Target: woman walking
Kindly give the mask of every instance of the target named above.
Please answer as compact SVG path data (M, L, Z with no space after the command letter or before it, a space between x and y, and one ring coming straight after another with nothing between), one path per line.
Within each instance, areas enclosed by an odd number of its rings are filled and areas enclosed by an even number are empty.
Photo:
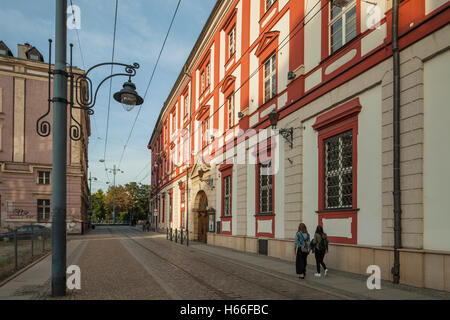
M299 276L300 279L304 279L306 275L307 256L308 256L310 249L310 236L304 223L300 223L295 238L294 247L296 255L296 272Z
M326 276L328 271L324 262L323 262L326 252L328 252L328 241L326 233L324 233L322 226L318 225L315 232L314 238L311 244L312 250L312 251L315 255L317 272L314 276L319 277L321 276L321 271L320 266L322 266L324 270L324 275Z

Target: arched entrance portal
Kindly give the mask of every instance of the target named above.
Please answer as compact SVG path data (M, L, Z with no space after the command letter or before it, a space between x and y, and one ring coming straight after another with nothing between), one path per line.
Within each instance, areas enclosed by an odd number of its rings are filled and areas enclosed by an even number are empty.
M204 191L199 191L196 197L195 203L196 205L195 209L197 209L193 212L197 212L197 237L198 241L206 243L207 241L208 220L208 216L207 212L208 202L206 194Z

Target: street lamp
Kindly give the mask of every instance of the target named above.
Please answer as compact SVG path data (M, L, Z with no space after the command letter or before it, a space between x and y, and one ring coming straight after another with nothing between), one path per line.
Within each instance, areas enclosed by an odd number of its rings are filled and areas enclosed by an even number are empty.
M279 132L286 141L290 144L290 147L292 150L293 146L293 127L289 128L285 128L279 129ZM277 127L277 123L279 118L279 114L274 108L268 115L269 120L274 131Z
M70 126L70 139L77 141L82 138L82 130L81 125L73 116L72 112L73 108L77 108L88 111L89 116L95 113L92 109L95 104L98 90L105 81L113 77L122 75L130 78L136 75L136 70L140 66L136 63L130 65L112 62L99 64L91 68L85 74L77 74L72 71L72 51L73 45L70 46L70 72L67 72L66 62L67 40L67 0L56 0L55 23L55 59L54 70L51 69L51 40L49 40L49 74L48 81L49 85L48 92L49 96L47 112L36 121L36 132L43 137L49 136L53 125L52 151L52 170L53 174L52 195L52 296L66 296L66 219L67 179L66 175L67 157L67 106L70 106L71 123L76 123ZM100 82L92 100L92 82L89 77L89 72L98 67L107 65L119 65L125 67L125 73L112 74ZM51 103L53 103L53 124L44 119L50 114ZM51 75L53 75L53 99L50 98ZM67 96L67 81L70 77L70 101ZM125 104L129 101L123 93L119 97ZM137 99L136 103L143 103L143 99ZM74 100L78 101L78 106L74 106ZM73 90L76 86L75 100Z
M115 177L117 173L124 173L124 171L123 171L118 168L117 169L115 164L113 167L114 168L106 168L104 169L110 173L113 173L114 178L113 179L113 224L115 224L116 213L115 196L115 187L116 189L115 181Z
M89 188L89 225L90 227L92 216L92 189L91 184L92 186L92 180L96 181L99 180L95 177L91 177L91 171L89 174L89 179L88 179L90 183Z

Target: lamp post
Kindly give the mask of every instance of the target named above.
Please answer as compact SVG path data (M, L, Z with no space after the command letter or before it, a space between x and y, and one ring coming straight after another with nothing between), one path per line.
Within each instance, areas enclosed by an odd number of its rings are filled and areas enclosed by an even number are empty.
M115 178L117 173L124 173L124 171L123 171L118 168L117 169L115 164L113 167L114 168L106 168L105 170L113 174L113 224L115 224L116 213L115 196L115 188L116 190Z
M52 195L52 269L51 292L54 297L66 295L66 216L67 180L66 176L67 154L67 106L70 106L71 123L70 128L70 139L77 141L83 137L81 124L74 118L72 112L73 108L86 110L90 116L94 113L92 109L95 104L98 90L105 81L116 76L128 76L129 80L120 93L114 96L115 100L125 104L138 105L143 103L143 99L136 92L131 84L131 77L136 76L136 70L140 66L136 63L130 65L112 62L98 64L90 68L85 74L79 74L72 72L72 44L70 48L70 68L68 73L66 68L67 34L67 0L56 0L55 23L55 62L53 72L51 68L51 40L49 40L50 45L49 56L49 75L48 79L49 87L48 107L47 112L36 121L36 128L37 134L43 137L49 136L53 125L52 154L52 170L53 174ZM108 65L119 65L125 67L125 73L112 74L100 82L92 99L92 82L88 76L89 72L98 67ZM53 123L43 119L50 114L51 103L53 103ZM70 78L70 102L67 98L67 78ZM50 97L51 74L53 77L53 98ZM79 105L74 105L75 99ZM74 99L74 85L76 88Z
M89 225L91 224L92 216L92 189L91 184L92 186L92 180L97 181L97 178L95 177L91 177L91 171L89 174L89 179L88 179L90 183L89 188Z

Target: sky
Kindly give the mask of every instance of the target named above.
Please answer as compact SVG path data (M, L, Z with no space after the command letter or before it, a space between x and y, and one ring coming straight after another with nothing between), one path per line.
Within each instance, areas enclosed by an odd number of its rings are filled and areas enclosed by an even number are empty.
M108 135L106 135L107 127L109 95L109 80L100 88L94 109L95 113L91 118L91 135L89 139L89 173L98 180L92 182L92 193L101 188L105 191L113 182L113 175L106 172L105 168L120 167L121 172L116 174L116 185L123 184L134 181L150 185L150 164L151 154L147 146L161 109L215 4L216 0L182 0L143 106L127 111L111 97L109 116ZM129 64L136 62L140 64L137 74L132 80L136 85L138 93L143 97L146 90L159 53L179 0L118 0L118 12L114 61ZM54 39L55 31L55 0L18 0L12 1L0 0L0 37L17 57L17 43L29 43L37 48L48 63L48 38ZM116 0L72 0L73 5L80 8L80 28L77 32L68 28L68 43L74 43L73 64L85 70L99 63L110 62L112 57L115 9ZM95 87L102 79L110 74L110 67L104 67L93 72L92 79ZM112 95L121 89L127 77L114 77L112 83ZM123 151L139 109L142 108L128 144ZM124 71L116 67L114 71ZM105 159L104 163L99 161Z

